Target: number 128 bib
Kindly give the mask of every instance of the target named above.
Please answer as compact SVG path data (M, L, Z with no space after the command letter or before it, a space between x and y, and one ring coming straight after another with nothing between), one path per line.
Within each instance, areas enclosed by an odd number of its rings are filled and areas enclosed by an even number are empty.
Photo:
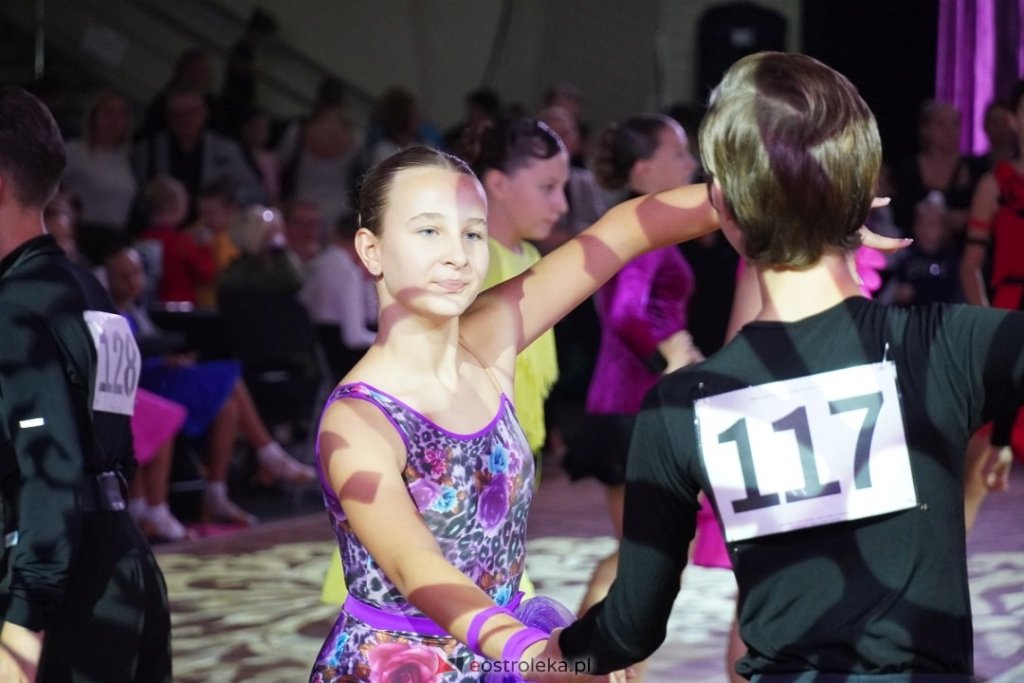
M893 362L882 362L755 386L697 400L695 406L700 452L718 506L726 540L732 542L799 529L874 516L914 507L918 503L912 475Z
M133 415L135 399L141 367L141 357L133 335L125 318L121 315L100 311L88 310L83 313L97 353L97 374L92 406L94 410L129 415Z

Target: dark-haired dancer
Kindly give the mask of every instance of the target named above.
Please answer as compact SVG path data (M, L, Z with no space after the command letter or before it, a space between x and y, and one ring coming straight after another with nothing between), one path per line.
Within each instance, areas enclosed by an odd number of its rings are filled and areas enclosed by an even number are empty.
M5 681L145 683L171 681L170 625L164 580L150 549L127 511L127 482L134 472L131 421L140 367L140 355L125 321L116 313L110 298L92 275L69 260L52 237L44 233L43 210L56 191L65 163L64 145L55 122L43 104L20 88L0 87L0 331L0 521L4 543L0 561L0 674Z

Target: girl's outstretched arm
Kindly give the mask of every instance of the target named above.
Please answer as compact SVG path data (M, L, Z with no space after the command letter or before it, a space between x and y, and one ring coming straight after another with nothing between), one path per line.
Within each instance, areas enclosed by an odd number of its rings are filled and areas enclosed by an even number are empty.
M543 258L524 273L483 293L463 318L462 333L474 348L497 354L507 351L505 339L514 339L514 353L520 351L593 293L629 261L647 251L698 237L718 228L717 214L708 202L706 185L689 185L627 201L612 208L592 226Z

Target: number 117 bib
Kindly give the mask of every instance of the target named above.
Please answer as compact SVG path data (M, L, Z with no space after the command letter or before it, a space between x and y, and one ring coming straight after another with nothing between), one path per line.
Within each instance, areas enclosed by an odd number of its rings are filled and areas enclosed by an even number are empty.
M695 407L700 453L717 503L727 541L732 542L799 529L880 515L917 506L917 500L897 388L895 366L891 361L870 364L746 388L696 400Z

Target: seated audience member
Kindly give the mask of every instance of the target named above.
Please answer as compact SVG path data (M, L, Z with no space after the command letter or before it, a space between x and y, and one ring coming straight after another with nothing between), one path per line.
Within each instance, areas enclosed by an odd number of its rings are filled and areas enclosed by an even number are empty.
M77 238L77 212L72 197L65 191L59 190L45 207L43 216L46 232L54 237L58 245L72 261L81 263L80 253L78 249Z
M181 405L140 388L136 395L135 411L132 417L132 428L133 442L138 468L131 482L128 509L130 515L150 541L176 541L188 538L192 535L171 511L168 502L169 486L175 439L187 417L187 409Z
M322 329L321 340L331 368L333 381L338 381L374 341L377 333L369 327L376 324L377 303L374 283L368 278L355 253L354 237L358 227L356 213L343 214L336 225L332 242L309 264L304 285L298 297L307 309L313 322Z
M280 170L277 155L268 146L271 124L270 118L266 111L257 108L249 111L242 122L240 133L240 140L245 157L250 166L259 176L268 202L275 205L280 199Z
M281 200L307 199L315 203L324 221L318 236L320 244L326 242L326 227L332 225L337 216L351 207L351 194L354 186L360 137L353 123L348 107L345 86L335 78L327 77L319 84L314 105L308 117L296 121L285 130L275 150L280 168Z
M144 183L157 176L167 175L175 178L183 184L190 198L195 199L207 183L225 177L236 183L242 204L265 202L266 198L260 180L245 160L241 148L237 142L209 129L207 123L208 115L207 106L200 94L191 90L175 90L167 98L167 129L139 141L134 150L134 163L137 176ZM194 218L196 207L193 203L188 208L187 217Z
M128 223L138 185L131 165L131 105L124 96L113 90L105 90L87 111L84 136L67 143L67 167L62 182L64 189L74 196L81 207L78 230L79 249L91 263L101 263L106 251L122 239Z
M307 483L315 478L314 469L296 461L270 436L257 411L241 378L240 364L232 361L197 361L194 354L181 350L178 340L158 329L137 302L144 288L144 272L139 254L130 247L124 247L109 256L105 262L111 296L118 310L128 319L143 355L143 367L139 386L157 395L185 406L188 412L182 431L193 440L205 436L205 480L202 514L205 521L222 522L251 525L256 523L256 518L233 503L227 496L227 478L238 435L242 435L255 450L259 464L258 480L267 485L278 481Z
M190 48L181 53L175 63L170 77L150 103L146 106L141 126L137 133L137 139L148 137L166 129L167 125L167 102L170 95L177 90L187 90L198 93L201 97L209 114L216 115L220 110L219 100L212 90L213 77L209 53L197 48Z
M163 303L174 302L185 302L193 305L197 304L197 290L212 285L216 276L213 254L209 244L197 242L194 235L182 227L186 216L188 200L184 186L175 179L165 176L160 176L148 182L143 192L144 211L147 219L147 226L140 236L141 241L147 243L147 253L152 252L157 263L148 265L155 266L158 275L155 287L156 300Z
M239 250L239 254L220 275L217 284L218 297L225 293L244 292L254 294L269 292L298 294L303 284L303 276L298 259L290 249L285 236L283 218L278 210L260 205L252 205L241 212L231 229L231 236Z
M321 251L323 245L331 240L325 240L323 223L317 202L307 199L296 198L286 202L282 208L285 238L289 248L304 266L310 263ZM340 220L350 212L346 210L338 214ZM329 234L325 237L333 239Z
M201 191L198 204L199 217L191 232L196 242L201 245L208 245L214 262L214 281L197 286L197 305L203 308L216 309L215 281L240 252L230 235L230 231L240 212L236 188L229 180L221 179L208 184Z

